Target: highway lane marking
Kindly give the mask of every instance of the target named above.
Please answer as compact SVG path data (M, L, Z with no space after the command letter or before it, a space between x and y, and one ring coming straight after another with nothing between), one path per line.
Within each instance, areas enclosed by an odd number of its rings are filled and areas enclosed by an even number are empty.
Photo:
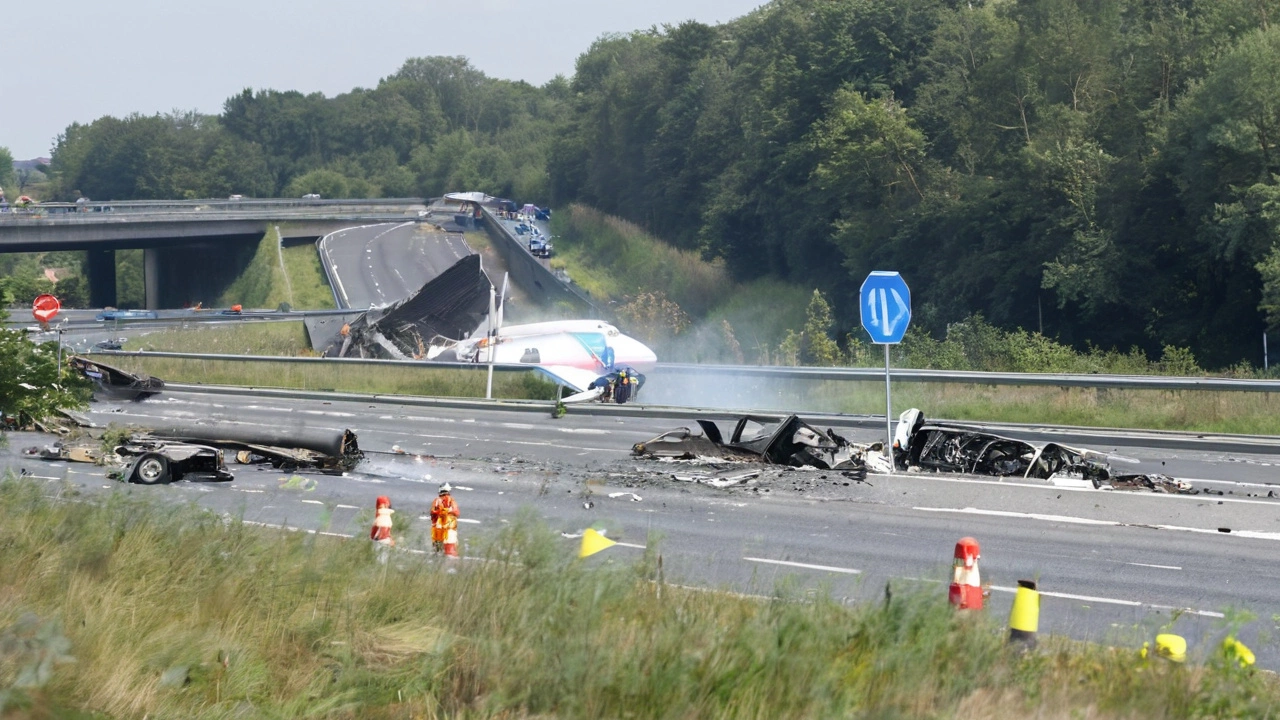
M341 509L355 509L357 510L362 509L358 506L339 504L334 507Z
M1159 569L1176 570L1180 571L1183 567L1165 565L1130 562L1123 563L1129 565L1152 568Z
M849 574L862 574L861 570L813 564L801 563L789 561L750 557L743 557L743 560L760 563L781 565L830 572Z
M1264 532L1232 529L1225 532L1221 530L1161 524L1131 523L1117 521L1099 520L1069 516L990 510L983 510L975 508L947 508L913 507L914 510L928 512L982 515L1040 520L1073 524L1144 528L1229 536L1237 536L1255 539L1280 540L1280 532Z
M1120 496L1144 497L1163 500L1201 501L1208 497L1215 498L1218 502L1229 503L1258 504L1276 506L1277 501L1263 499L1255 500L1214 495L1188 495L1161 493L1133 493L1121 490L1101 490L1090 487L1077 487L1066 485L1052 485L1046 481L1042 484L1022 482L1010 482L999 480L987 480L937 475L907 475L907 477L918 477L932 481L973 484L983 484L1010 487L1028 488L1062 492L1105 493L1111 493ZM902 477L903 473L895 473L893 477Z
M1205 617L1223 618L1224 614L1219 612L1193 609L1189 608L1177 608L1173 606L1154 604L1149 604L1138 601L1047 591L1042 590L1038 593L1043 596L1092 603L1117 605L1131 607L1147 607L1153 609L1173 611L1177 610ZM1012 594L1017 592L1018 588L992 585L988 589Z
M1103 604L1110 604L1135 607L1141 607L1143 603L1136 601L1111 598L1045 591L1039 591L1039 595L1043 596ZM989 589L997 591L1009 593L1016 593L1018 588L992 585Z
M301 500L300 502L308 504L312 504L323 505L323 501L313 500Z
M481 524L480 520L465 518L457 518L457 522L463 523L476 524Z

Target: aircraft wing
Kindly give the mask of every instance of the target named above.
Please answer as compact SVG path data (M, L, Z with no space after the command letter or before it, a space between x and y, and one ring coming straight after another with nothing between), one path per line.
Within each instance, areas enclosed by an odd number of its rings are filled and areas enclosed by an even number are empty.
M576 394L563 398L562 402L567 404L595 399L603 392L603 388L589 388L592 382L596 380L601 375L593 371L570 366L558 365L538 365L534 367L554 382L561 384L574 390Z

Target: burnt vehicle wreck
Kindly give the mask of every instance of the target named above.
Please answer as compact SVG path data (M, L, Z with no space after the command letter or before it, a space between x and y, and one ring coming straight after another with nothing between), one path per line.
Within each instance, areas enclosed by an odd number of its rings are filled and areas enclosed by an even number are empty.
M48 460L90 463L111 467L108 477L140 484L160 484L179 480L230 481L235 478L225 463L228 454L239 464L261 464L288 471L307 469L333 474L351 471L364 457L351 430L243 428L225 422L138 431L127 435L109 451L104 450L101 440L91 437L70 441L59 441L43 448L33 447L25 450L24 454Z
M714 421L697 420L702 434L695 433L688 428L679 428L634 445L631 452L634 456L691 460L713 458L741 461L753 461L797 467L812 466L820 469L866 471L870 456L880 457L881 444L865 445L850 442L830 429L823 432L804 422L795 415L790 415L779 422L746 415L737 421L727 441Z
M1161 493L1194 494L1198 492L1191 484L1159 473L1118 473L1111 463L1114 458L1106 453L1054 443L1037 444L988 432L981 428L951 423L928 423L917 408L902 412L894 433L892 466L885 455L883 443L853 443L830 429L822 432L791 414L780 421L746 415L737 421L727 441L714 421L697 420L701 434L683 426L632 446L634 457L695 461L712 464L718 461L747 462L842 471L847 475L933 472L1045 480L1052 485L1111 490L1147 490Z
M70 443L58 442L43 448L28 448L25 453L42 459L92 463L113 466L108 473L109 478L145 485L163 484L183 480L213 482L229 482L235 478L225 464L223 451L213 446L164 440L141 435L131 437L108 453L104 453L99 446L86 443Z
M950 423L928 423L919 409L909 409L900 416L894 435L894 466L896 470L914 472L943 472L1046 480L1054 484L1085 486L1090 485L1096 489L1147 489L1155 492L1193 494L1197 492L1189 483L1161 474L1116 472L1107 453L1053 443L1038 445L1018 439L996 435L975 427Z
M70 366L93 383L96 391L109 398L131 400L140 400L154 395L164 390L165 384L163 380L141 373L133 373L104 363L98 360L76 355L69 358Z
M151 429L145 436L159 440L205 444L230 452L238 464L268 464L281 470L312 469L335 474L351 471L365 457L359 447L356 434L349 429L333 430L318 428L273 428L249 427L227 422L210 422Z

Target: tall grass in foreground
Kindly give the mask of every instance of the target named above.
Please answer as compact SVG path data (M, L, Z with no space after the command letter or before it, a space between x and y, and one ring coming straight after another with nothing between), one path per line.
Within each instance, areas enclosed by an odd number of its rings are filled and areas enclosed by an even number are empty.
M369 542L253 528L194 508L163 507L134 499L125 490L101 504L57 502L42 495L47 486L9 479L0 482L0 599L0 637L30 641L0 644L0 687L31 716L66 717L76 710L102 717L291 717L346 718L472 717L805 718L834 717L1231 717L1272 713L1280 702L1275 676L1235 668L1215 659L1202 668L1139 661L1134 651L1043 639L1041 652L1023 656L1005 649L1000 624L982 615L958 616L938 594L896 594L886 602L846 608L824 597L805 601L782 592L768 601L659 585L652 553L635 565L573 560L573 548L526 515L514 518L495 536L469 539L468 551L489 561L446 564L402 552L380 565ZM43 682L14 683L52 645L76 662L52 663ZM409 529L401 546L417 544Z

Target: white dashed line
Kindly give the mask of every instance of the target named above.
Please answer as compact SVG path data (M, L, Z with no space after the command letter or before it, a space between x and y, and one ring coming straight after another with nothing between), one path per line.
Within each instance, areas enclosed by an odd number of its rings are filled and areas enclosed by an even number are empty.
M749 557L744 557L743 560L760 563L780 565L808 569L830 572L849 574L862 574L862 571L857 569L801 563L788 561Z

